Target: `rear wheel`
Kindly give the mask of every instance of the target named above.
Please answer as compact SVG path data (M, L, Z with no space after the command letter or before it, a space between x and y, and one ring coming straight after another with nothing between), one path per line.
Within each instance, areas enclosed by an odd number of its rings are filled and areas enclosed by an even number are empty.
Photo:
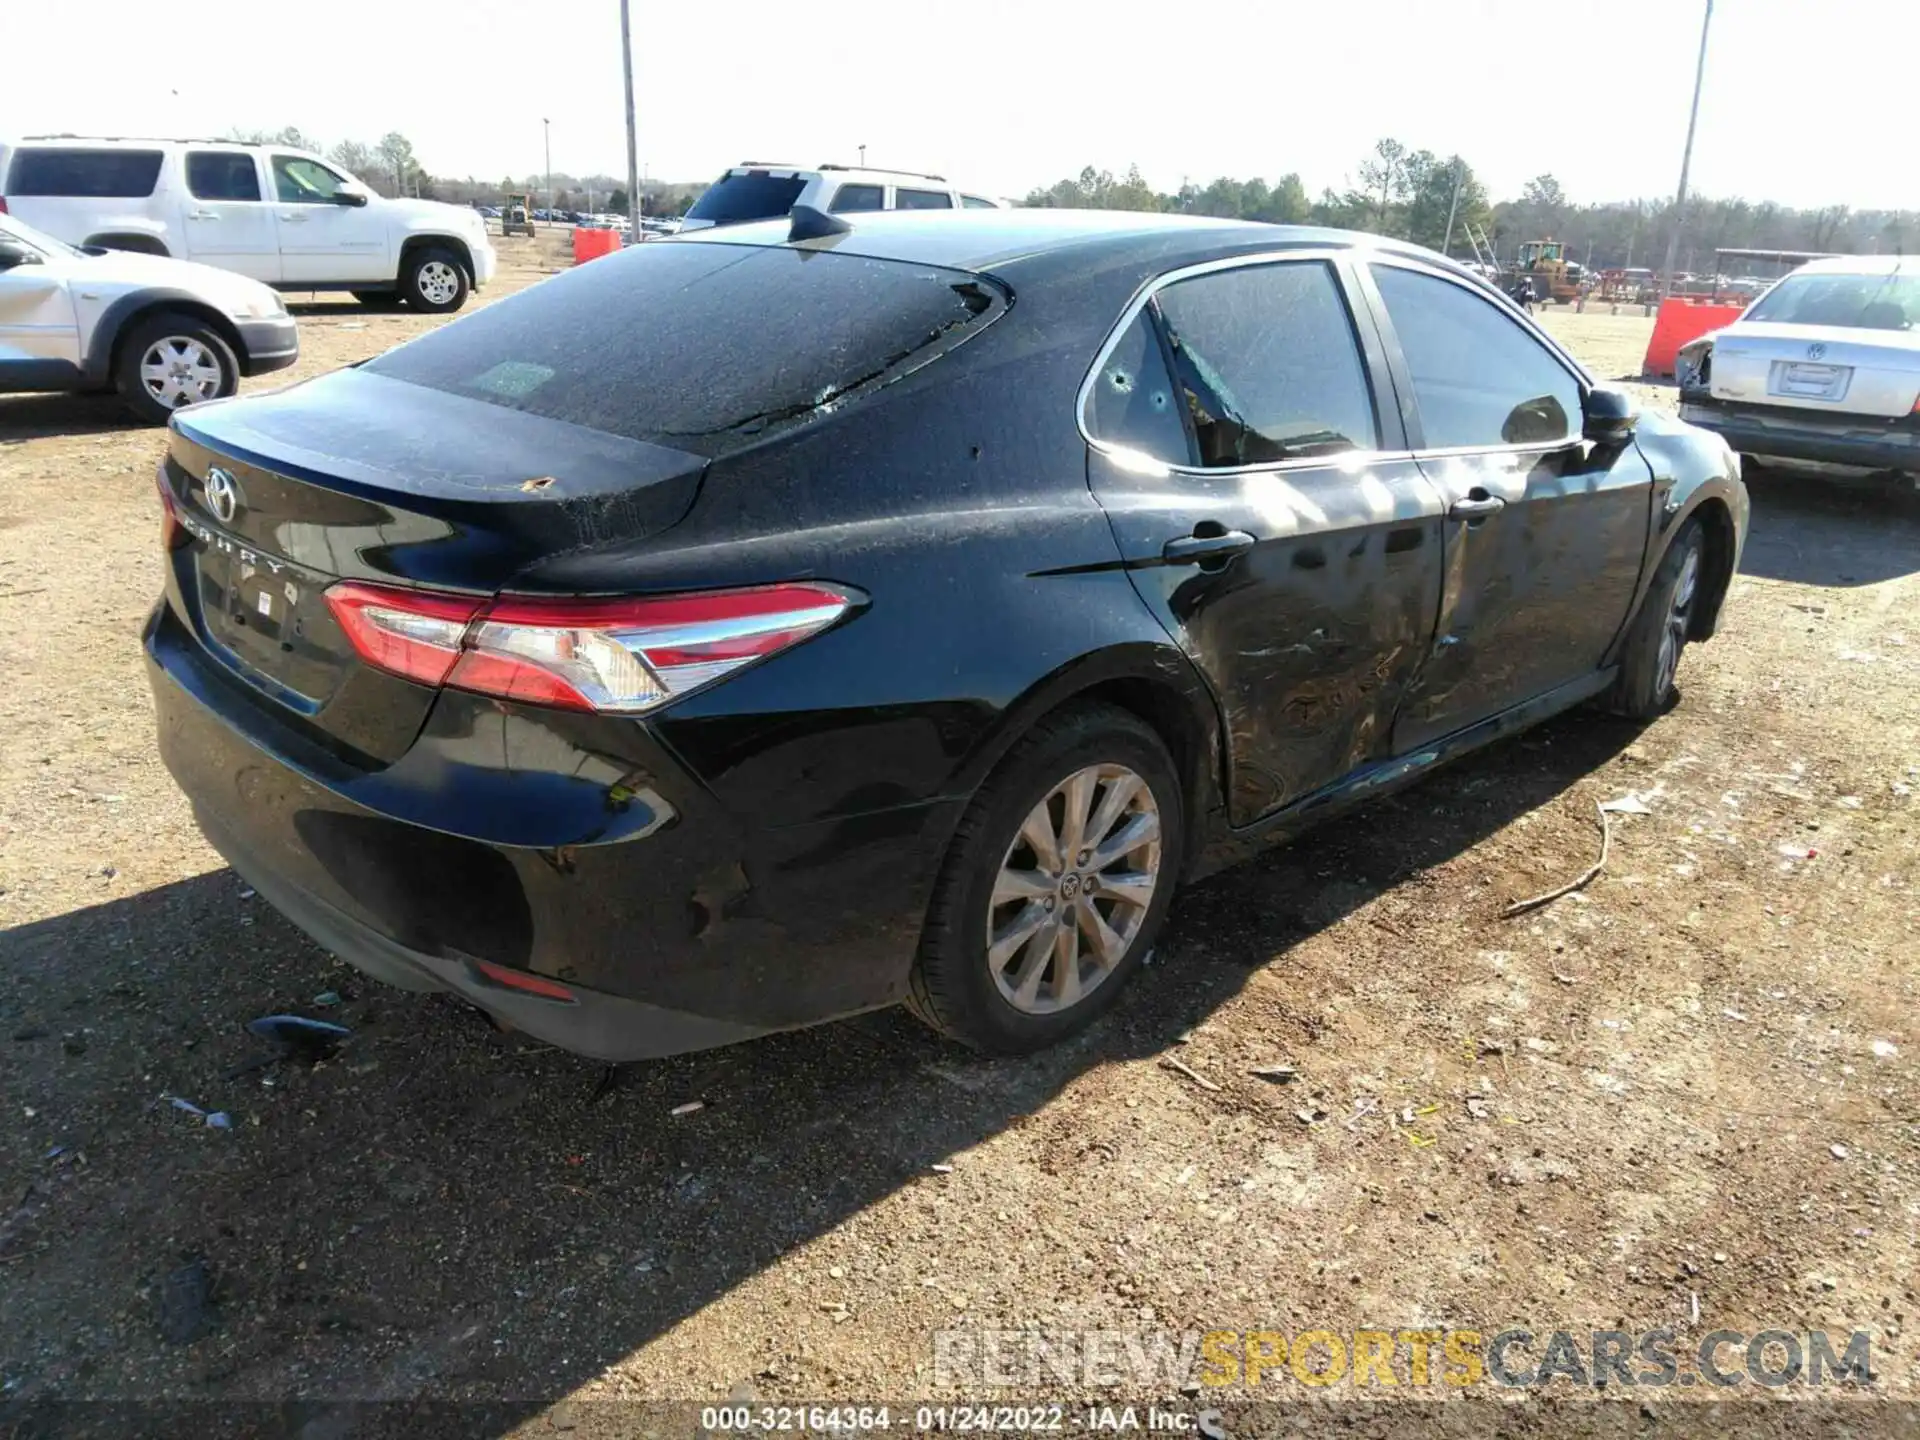
M445 248L431 247L412 251L406 260L400 285L410 308L430 313L443 313L459 310L467 297L469 284L465 268L453 252Z
M1612 711L1630 719L1648 720L1662 713L1673 699L1678 668L1701 591L1705 551L1704 538L1699 521L1690 519L1670 544L1657 569L1622 652L1620 672L1609 701Z
M185 314L160 314L141 321L121 342L114 382L125 404L139 419L162 425L179 408L236 393L240 372L231 347L207 322Z
M1183 802L1175 765L1157 734L1135 716L1109 706L1086 706L1049 718L1016 746L968 807L935 890L912 980L910 1007L931 1026L976 1048L1018 1054L1054 1043L1082 1029L1110 1006L1154 942L1171 900L1184 849Z

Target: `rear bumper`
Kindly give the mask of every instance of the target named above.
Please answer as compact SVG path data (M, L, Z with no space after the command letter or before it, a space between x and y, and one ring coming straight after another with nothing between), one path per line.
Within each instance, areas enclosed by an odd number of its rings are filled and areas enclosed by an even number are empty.
M904 997L936 855L959 802L941 801L813 824L759 830L739 822L640 723L538 713L445 691L418 740L401 760L378 771L352 770L301 736L214 661L163 601L143 635L164 763L190 799L206 837L257 890L318 943L375 977L410 988L453 990L518 1028L570 1050L608 1060L636 1060L718 1045L895 1003ZM488 965L562 984L571 1000L526 995L487 976Z
M240 361L244 375L256 376L288 368L296 363L299 357L299 346L296 322L290 317L234 321L243 347Z
M1868 417L1808 416L1772 411L1765 413L1728 407L1697 393L1682 396L1681 419L1721 435L1736 452L1764 458L1856 467L1866 470L1894 470L1920 473L1920 430L1892 430L1885 421Z

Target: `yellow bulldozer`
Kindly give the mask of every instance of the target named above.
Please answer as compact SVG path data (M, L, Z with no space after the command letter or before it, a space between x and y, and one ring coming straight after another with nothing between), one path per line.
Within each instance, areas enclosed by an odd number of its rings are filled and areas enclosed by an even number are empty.
M502 235L510 236L519 233L533 238L535 231L532 217L531 194L518 193L506 195L502 211Z
M1522 243L1507 277L1509 289L1523 279L1530 284L1535 301L1571 303L1581 296L1585 274L1582 266L1565 258L1563 243L1551 239Z

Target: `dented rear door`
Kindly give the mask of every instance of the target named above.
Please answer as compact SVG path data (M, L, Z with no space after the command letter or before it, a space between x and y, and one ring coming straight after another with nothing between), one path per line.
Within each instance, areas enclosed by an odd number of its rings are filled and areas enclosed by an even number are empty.
M1441 586L1441 508L1438 493L1404 452L1393 406L1377 407L1363 348L1379 349L1370 329L1356 330L1338 259L1312 256L1203 267L1197 274L1170 276L1119 332L1089 379L1082 409L1090 440L1090 482L1107 513L1136 589L1207 679L1225 719L1231 823L1248 825L1388 752L1393 715L1429 644Z

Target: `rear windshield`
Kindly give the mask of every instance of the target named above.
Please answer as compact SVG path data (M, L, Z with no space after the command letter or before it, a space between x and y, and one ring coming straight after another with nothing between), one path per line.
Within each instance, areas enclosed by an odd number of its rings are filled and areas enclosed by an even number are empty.
M747 443L776 426L809 416L845 395L916 369L997 317L1007 302L992 284L965 272L829 252L668 240L605 256L477 311L367 363L368 372L633 439L654 440L711 456Z
M1756 321L1883 330L1907 330L1920 323L1920 275L1891 274L1871 275L1819 273L1788 276L1758 301L1745 318Z
M44 197L132 198L152 195L163 158L160 151L31 148L16 152L3 192L14 197Z
M765 173L726 174L704 192L686 212L687 218L709 221L716 225L771 219L787 215L805 187L805 179L798 177L776 177Z

